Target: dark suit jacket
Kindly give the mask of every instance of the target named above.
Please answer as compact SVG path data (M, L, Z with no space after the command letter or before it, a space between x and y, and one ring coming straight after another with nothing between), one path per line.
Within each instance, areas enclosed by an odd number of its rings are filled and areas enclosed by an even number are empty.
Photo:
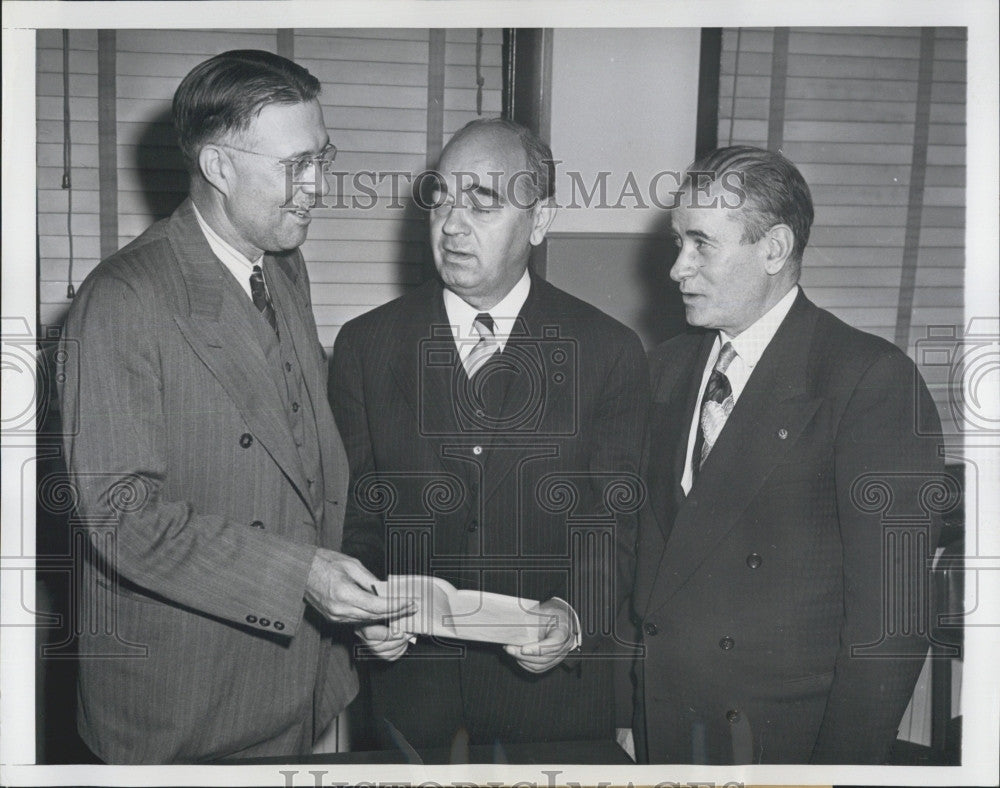
M353 490L345 526L345 547L375 571L438 573L458 586L545 600L556 595L571 602L580 615L587 652L608 641L619 591L632 579L636 510L643 497L637 477L648 392L645 360L637 335L602 312L534 277L529 295L494 374L485 369L470 384L458 361L439 282L432 282L343 326L336 342L331 383L334 410L351 461ZM567 736L595 720L573 718L574 694L582 684L568 682L569 671L560 667L540 677L531 676L503 656L499 646L489 646L486 656L471 647L461 663L463 692L476 713L496 721L496 736L513 741L534 735ZM610 695L604 695L602 712L610 719ZM539 724L529 732L525 717Z
M935 409L912 362L890 343L851 328L800 294L759 362L688 496L679 487L701 376L716 333L694 331L671 340L652 351L653 399L647 473L651 505L642 513L635 607L642 626L646 655L637 665L638 700L635 724L640 751L652 762L873 763L885 759L928 647L925 617L916 632L901 605L919 598L926 617L926 567L921 561L935 546L940 522L918 490L940 483L943 470L934 439L917 437L917 408L925 424L939 424ZM923 584L884 604L882 592L901 580L886 573L905 565ZM883 638L883 619L895 626L904 618L906 636ZM895 532L882 521L901 515L903 527ZM900 554L905 540L911 540L909 559Z
M78 513L97 547L84 563L79 725L85 741L100 758L113 763L176 762L308 752L313 738L357 692L344 647L333 644L302 599L315 546L339 547L347 483L346 457L325 396L326 363L311 310L306 269L298 252L266 257L264 264L280 324L282 343L292 342L318 432L326 501L317 505L295 444L280 391L281 370L262 342L275 337L238 284L212 254L188 201L97 267L80 288L65 325L68 376L61 392L68 466L78 494Z

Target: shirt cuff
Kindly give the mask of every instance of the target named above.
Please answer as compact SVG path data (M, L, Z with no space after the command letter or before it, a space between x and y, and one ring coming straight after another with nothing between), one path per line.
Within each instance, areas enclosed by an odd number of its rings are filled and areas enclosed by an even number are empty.
M564 605L570 616L573 635L573 646L572 650L576 650L581 648L582 640L579 618L576 612L568 602L558 597L552 597L552 600L557 601Z

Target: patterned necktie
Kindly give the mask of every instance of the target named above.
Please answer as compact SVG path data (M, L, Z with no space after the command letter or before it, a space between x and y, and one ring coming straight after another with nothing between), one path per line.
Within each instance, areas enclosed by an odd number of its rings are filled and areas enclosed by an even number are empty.
M262 314L275 332L277 335L278 331L275 309L266 289L262 269L260 265L254 265L250 279L251 295L253 302L256 307Z
M708 382L702 401L700 417L700 440L696 442L696 450L700 443L700 451L695 454L692 459L695 475L700 470L719 436L734 405L731 385L725 373L730 364L737 354L731 343L726 342L722 347Z
M473 327L478 332L480 339L463 362L464 367L469 378L473 377L476 373L499 349L499 344L494 334L495 324L489 313L484 312L478 314L474 320Z

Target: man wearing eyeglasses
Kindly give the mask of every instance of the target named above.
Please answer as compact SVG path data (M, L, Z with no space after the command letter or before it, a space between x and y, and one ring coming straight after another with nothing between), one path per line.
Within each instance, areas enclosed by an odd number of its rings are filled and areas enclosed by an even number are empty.
M229 51L191 70L174 95L173 118L191 177L190 195L175 212L98 266L82 285L66 320L64 347L70 371L61 389L67 463L75 484L79 515L89 528L95 549L82 568L78 728L97 759L112 763L179 763L306 753L356 692L357 682L334 624L383 619L398 612L372 592L373 574L339 551L347 486L347 460L325 396L326 362L311 310L307 271L298 248L306 238L314 204L327 191L322 168L334 156L318 99L320 84L306 69L263 51Z

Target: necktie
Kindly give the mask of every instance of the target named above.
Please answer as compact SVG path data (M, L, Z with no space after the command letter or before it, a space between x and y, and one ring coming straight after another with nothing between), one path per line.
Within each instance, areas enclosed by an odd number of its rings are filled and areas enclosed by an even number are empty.
M499 350L499 344L494 334L495 323L489 313L482 312L478 314L472 323L480 338L463 363L467 374L471 379L485 362Z
M276 314L272 302L266 289L262 269L260 265L254 265L250 279L251 295L254 305L260 311L276 334L278 333Z
M700 416L700 429L695 453L692 458L693 472L697 475L719 436L734 405L731 385L725 373L730 364L737 354L731 343L726 342L722 347L708 382L702 401Z

